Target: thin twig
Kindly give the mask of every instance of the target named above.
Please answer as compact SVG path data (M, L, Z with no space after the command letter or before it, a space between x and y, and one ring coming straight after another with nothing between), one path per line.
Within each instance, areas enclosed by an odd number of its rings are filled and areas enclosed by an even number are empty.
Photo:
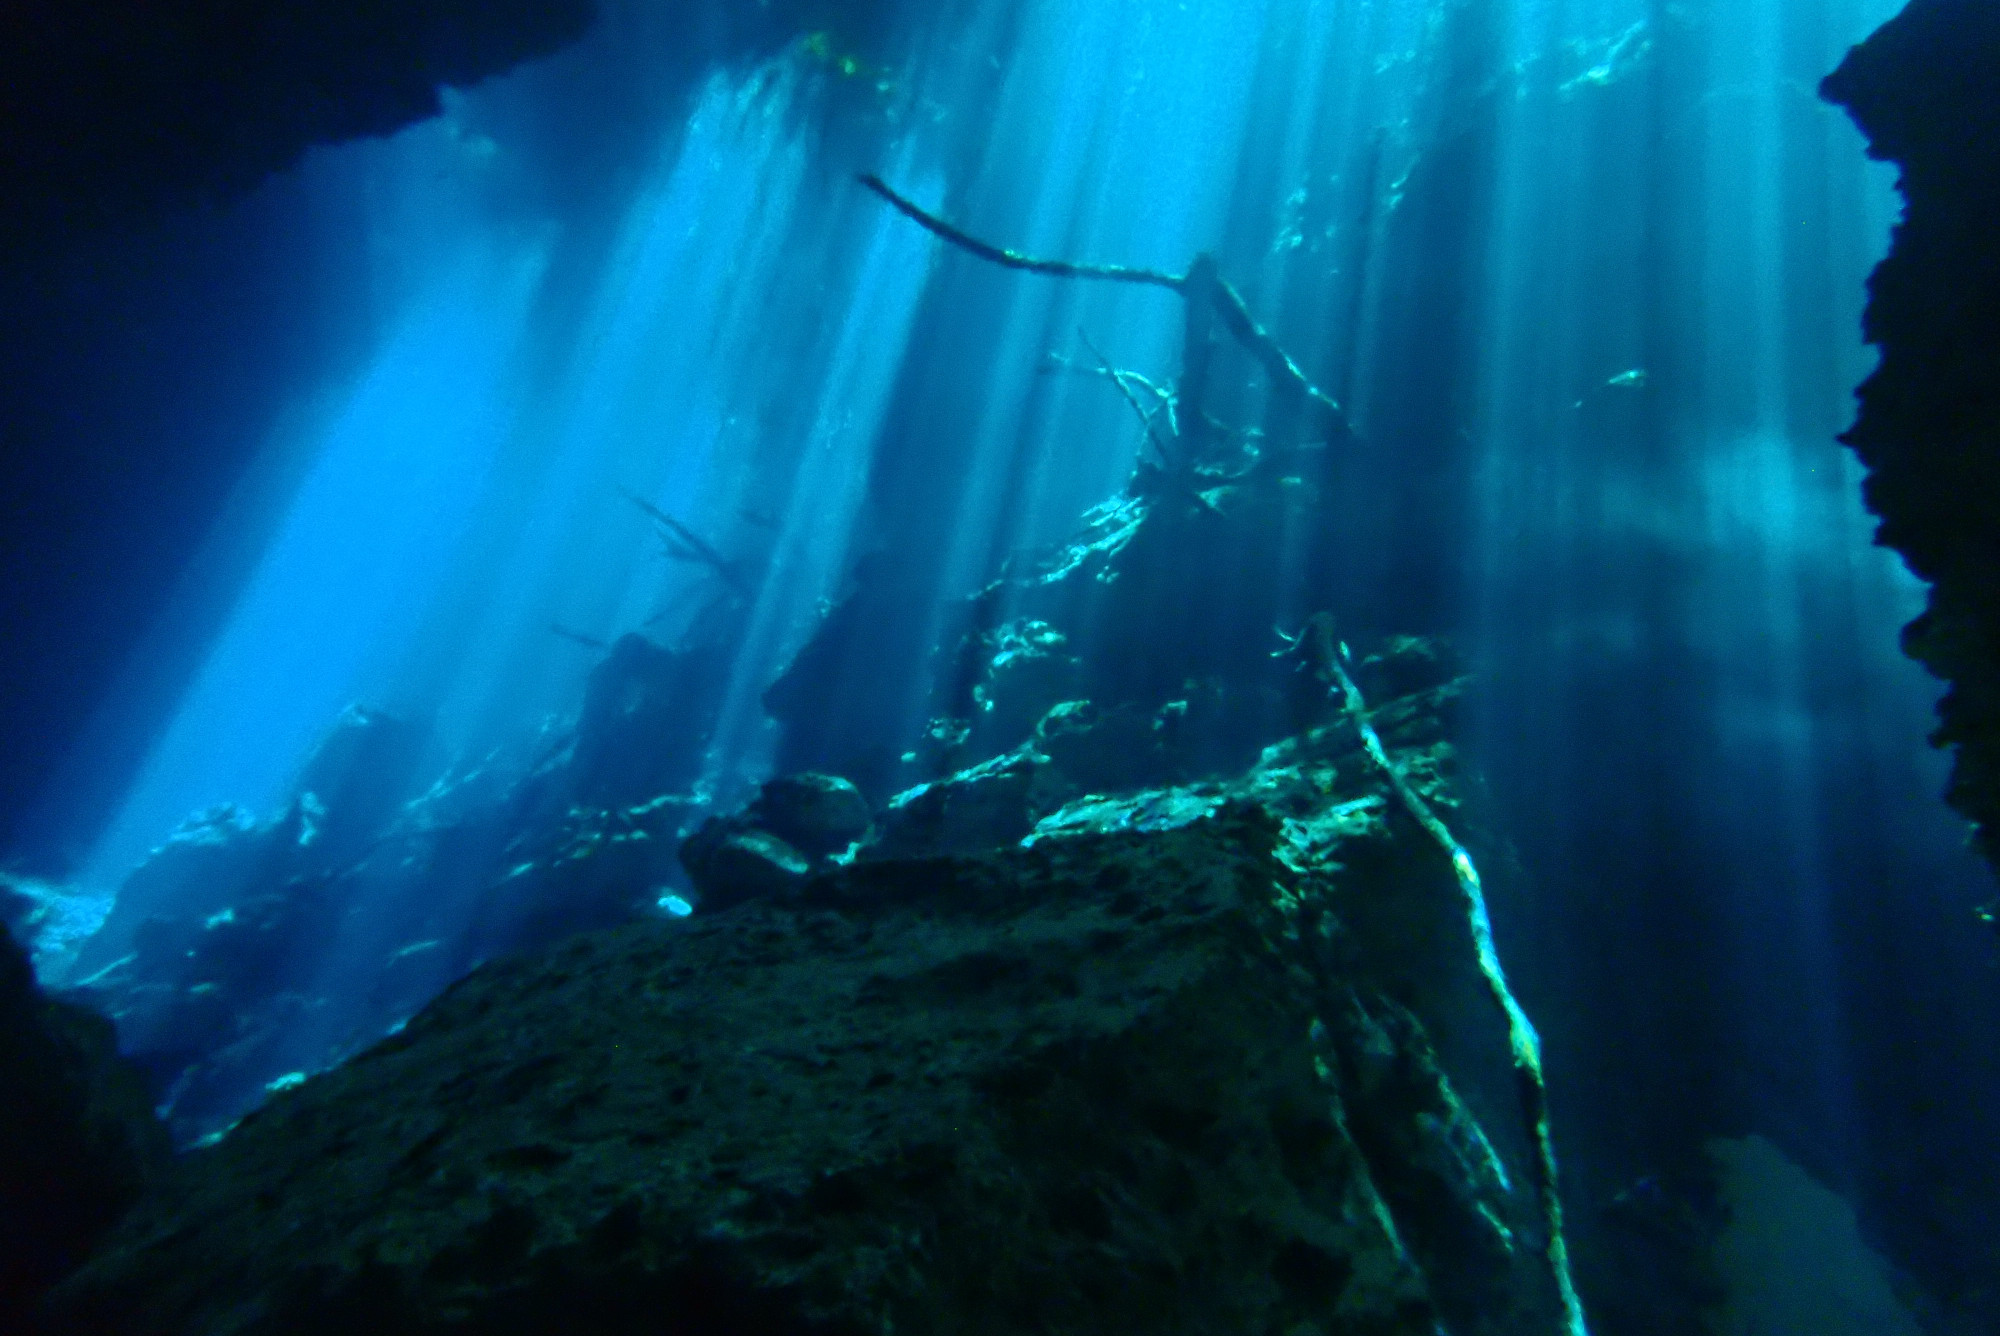
M1150 441L1157 452L1163 465L1171 465L1175 456L1156 431L1153 419L1145 410L1119 373L1100 350L1091 342L1087 334L1079 327L1078 336L1083 345L1098 360L1102 373L1110 379L1139 419Z

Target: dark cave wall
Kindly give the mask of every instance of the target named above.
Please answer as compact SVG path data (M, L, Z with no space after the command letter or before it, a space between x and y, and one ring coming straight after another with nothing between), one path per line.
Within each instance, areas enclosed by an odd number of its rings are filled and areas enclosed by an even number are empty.
M389 132L437 113L441 86L470 84L579 38L594 17L595 0L343 0L196 0L169 6L129 0L45 1L12 10L7 42L0 50L0 180L6 181L10 222L90 223L141 217L166 204L230 196L294 162L311 145Z
M2000 103L1993 80L2000 71L2000 10L1982 0L1914 0L1904 12L1855 49L1822 86L1823 96L1847 109L1870 142L1870 155L1899 165L1906 210L1889 254L1872 276L1864 332L1881 351L1880 368L1859 388L1859 416L1844 438L1867 467L1864 500L1881 521L1877 540L1901 553L1913 572L1931 585L1927 610L1904 631L1905 650L1948 683L1933 741L1955 753L1947 800L1973 823L1976 841L1989 862L2000 868L2000 243Z
M170 1153L165 1129L152 1114L150 1096L139 1070L117 1057L111 1022L83 1008L48 997L37 987L27 956L5 928L0 926L0 1330L28 1331L32 1306L46 1288L73 1270L166 1167Z

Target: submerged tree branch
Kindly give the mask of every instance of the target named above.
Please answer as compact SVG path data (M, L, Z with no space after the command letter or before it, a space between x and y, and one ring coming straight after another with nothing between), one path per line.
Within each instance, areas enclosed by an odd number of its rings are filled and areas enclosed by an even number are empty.
M977 257L1003 267L1052 277L1106 280L1163 287L1176 293L1189 303L1184 357L1188 366L1181 398L1197 438L1201 433L1199 408L1206 388L1210 320L1212 314L1263 368L1278 394L1294 398L1306 407L1312 426L1330 441L1349 441L1353 434L1339 403L1315 385L1269 333L1256 322L1242 298L1216 271L1212 257L1198 255L1187 273L1179 277L1154 270L1116 265L1088 265L1029 256L982 241L902 196L874 174L860 175L859 182L926 230Z
M635 493L621 488L626 498L656 523L661 533L662 540L670 557L707 566L736 591L748 597L752 593L738 563L730 560L685 524Z
M1088 265L1031 257L984 242L964 232L897 193L876 175L864 174L858 178L860 183L881 197L900 212L937 236L980 258L1004 267L1056 277L1095 279L1164 287L1179 292L1183 287L1183 280L1157 271L1114 265Z
M1267 331L1255 321L1241 297L1225 279L1215 276L1212 283L1213 297L1225 326L1262 366L1276 390L1297 396L1318 421L1315 425L1333 442L1351 439L1352 433L1343 410L1334 399L1319 389Z
M1140 421L1149 439L1163 464L1172 464L1173 453L1157 431L1153 415L1147 413L1125 380L1123 375L1089 339L1086 333L1079 328L1078 335L1085 348L1097 359L1101 373L1112 381Z
M1447 854L1461 889L1479 969L1490 996L1505 1018L1518 1095L1536 1149L1535 1178L1547 1236L1546 1257L1563 1306L1566 1336L1588 1336L1584 1310L1574 1284L1565 1237L1557 1167L1538 1032L1510 989L1497 948L1480 878L1472 858L1388 754L1370 718L1362 693L1345 666L1347 647L1336 640L1332 617L1324 611L1313 616L1290 643L1332 689L1336 689L1369 757L1384 774L1401 803Z

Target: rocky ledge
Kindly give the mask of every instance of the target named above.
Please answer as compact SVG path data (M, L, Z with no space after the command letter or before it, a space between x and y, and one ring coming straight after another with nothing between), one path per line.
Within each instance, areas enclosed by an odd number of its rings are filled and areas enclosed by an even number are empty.
M55 1300L58 1329L91 1333L536 1332L1040 1332L1501 1333L1555 1330L1554 1294L1504 1097L1487 1128L1439 1050L1488 1040L1439 1030L1472 966L1450 863L1400 811L1342 723L1276 745L1240 780L1069 801L1021 839L978 852L871 857L866 850L720 911L583 935L543 956L485 965L357 1060L281 1093L210 1148L191 1154ZM1448 804L1449 747L1435 742L1398 751L1411 779Z

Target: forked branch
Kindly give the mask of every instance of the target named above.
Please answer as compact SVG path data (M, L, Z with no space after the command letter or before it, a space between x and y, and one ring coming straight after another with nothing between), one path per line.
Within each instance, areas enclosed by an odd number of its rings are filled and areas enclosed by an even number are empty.
M635 493L621 488L626 498L656 523L667 555L671 558L707 566L735 590L746 597L752 594L739 563L730 560L685 524Z
M1030 256L982 241L899 194L874 174L859 176L860 183L928 231L972 255L1005 268L1052 277L1101 280L1155 286L1173 291L1189 303L1186 356L1192 385L1183 386L1183 402L1199 410L1206 374L1205 332L1211 312L1266 372L1276 392L1303 405L1310 425L1328 441L1348 441L1353 435L1342 409L1332 397L1319 389L1267 331L1256 322L1240 295L1217 274L1213 260L1205 254L1197 257L1185 275L1177 276L1154 270L1116 265L1090 265Z

